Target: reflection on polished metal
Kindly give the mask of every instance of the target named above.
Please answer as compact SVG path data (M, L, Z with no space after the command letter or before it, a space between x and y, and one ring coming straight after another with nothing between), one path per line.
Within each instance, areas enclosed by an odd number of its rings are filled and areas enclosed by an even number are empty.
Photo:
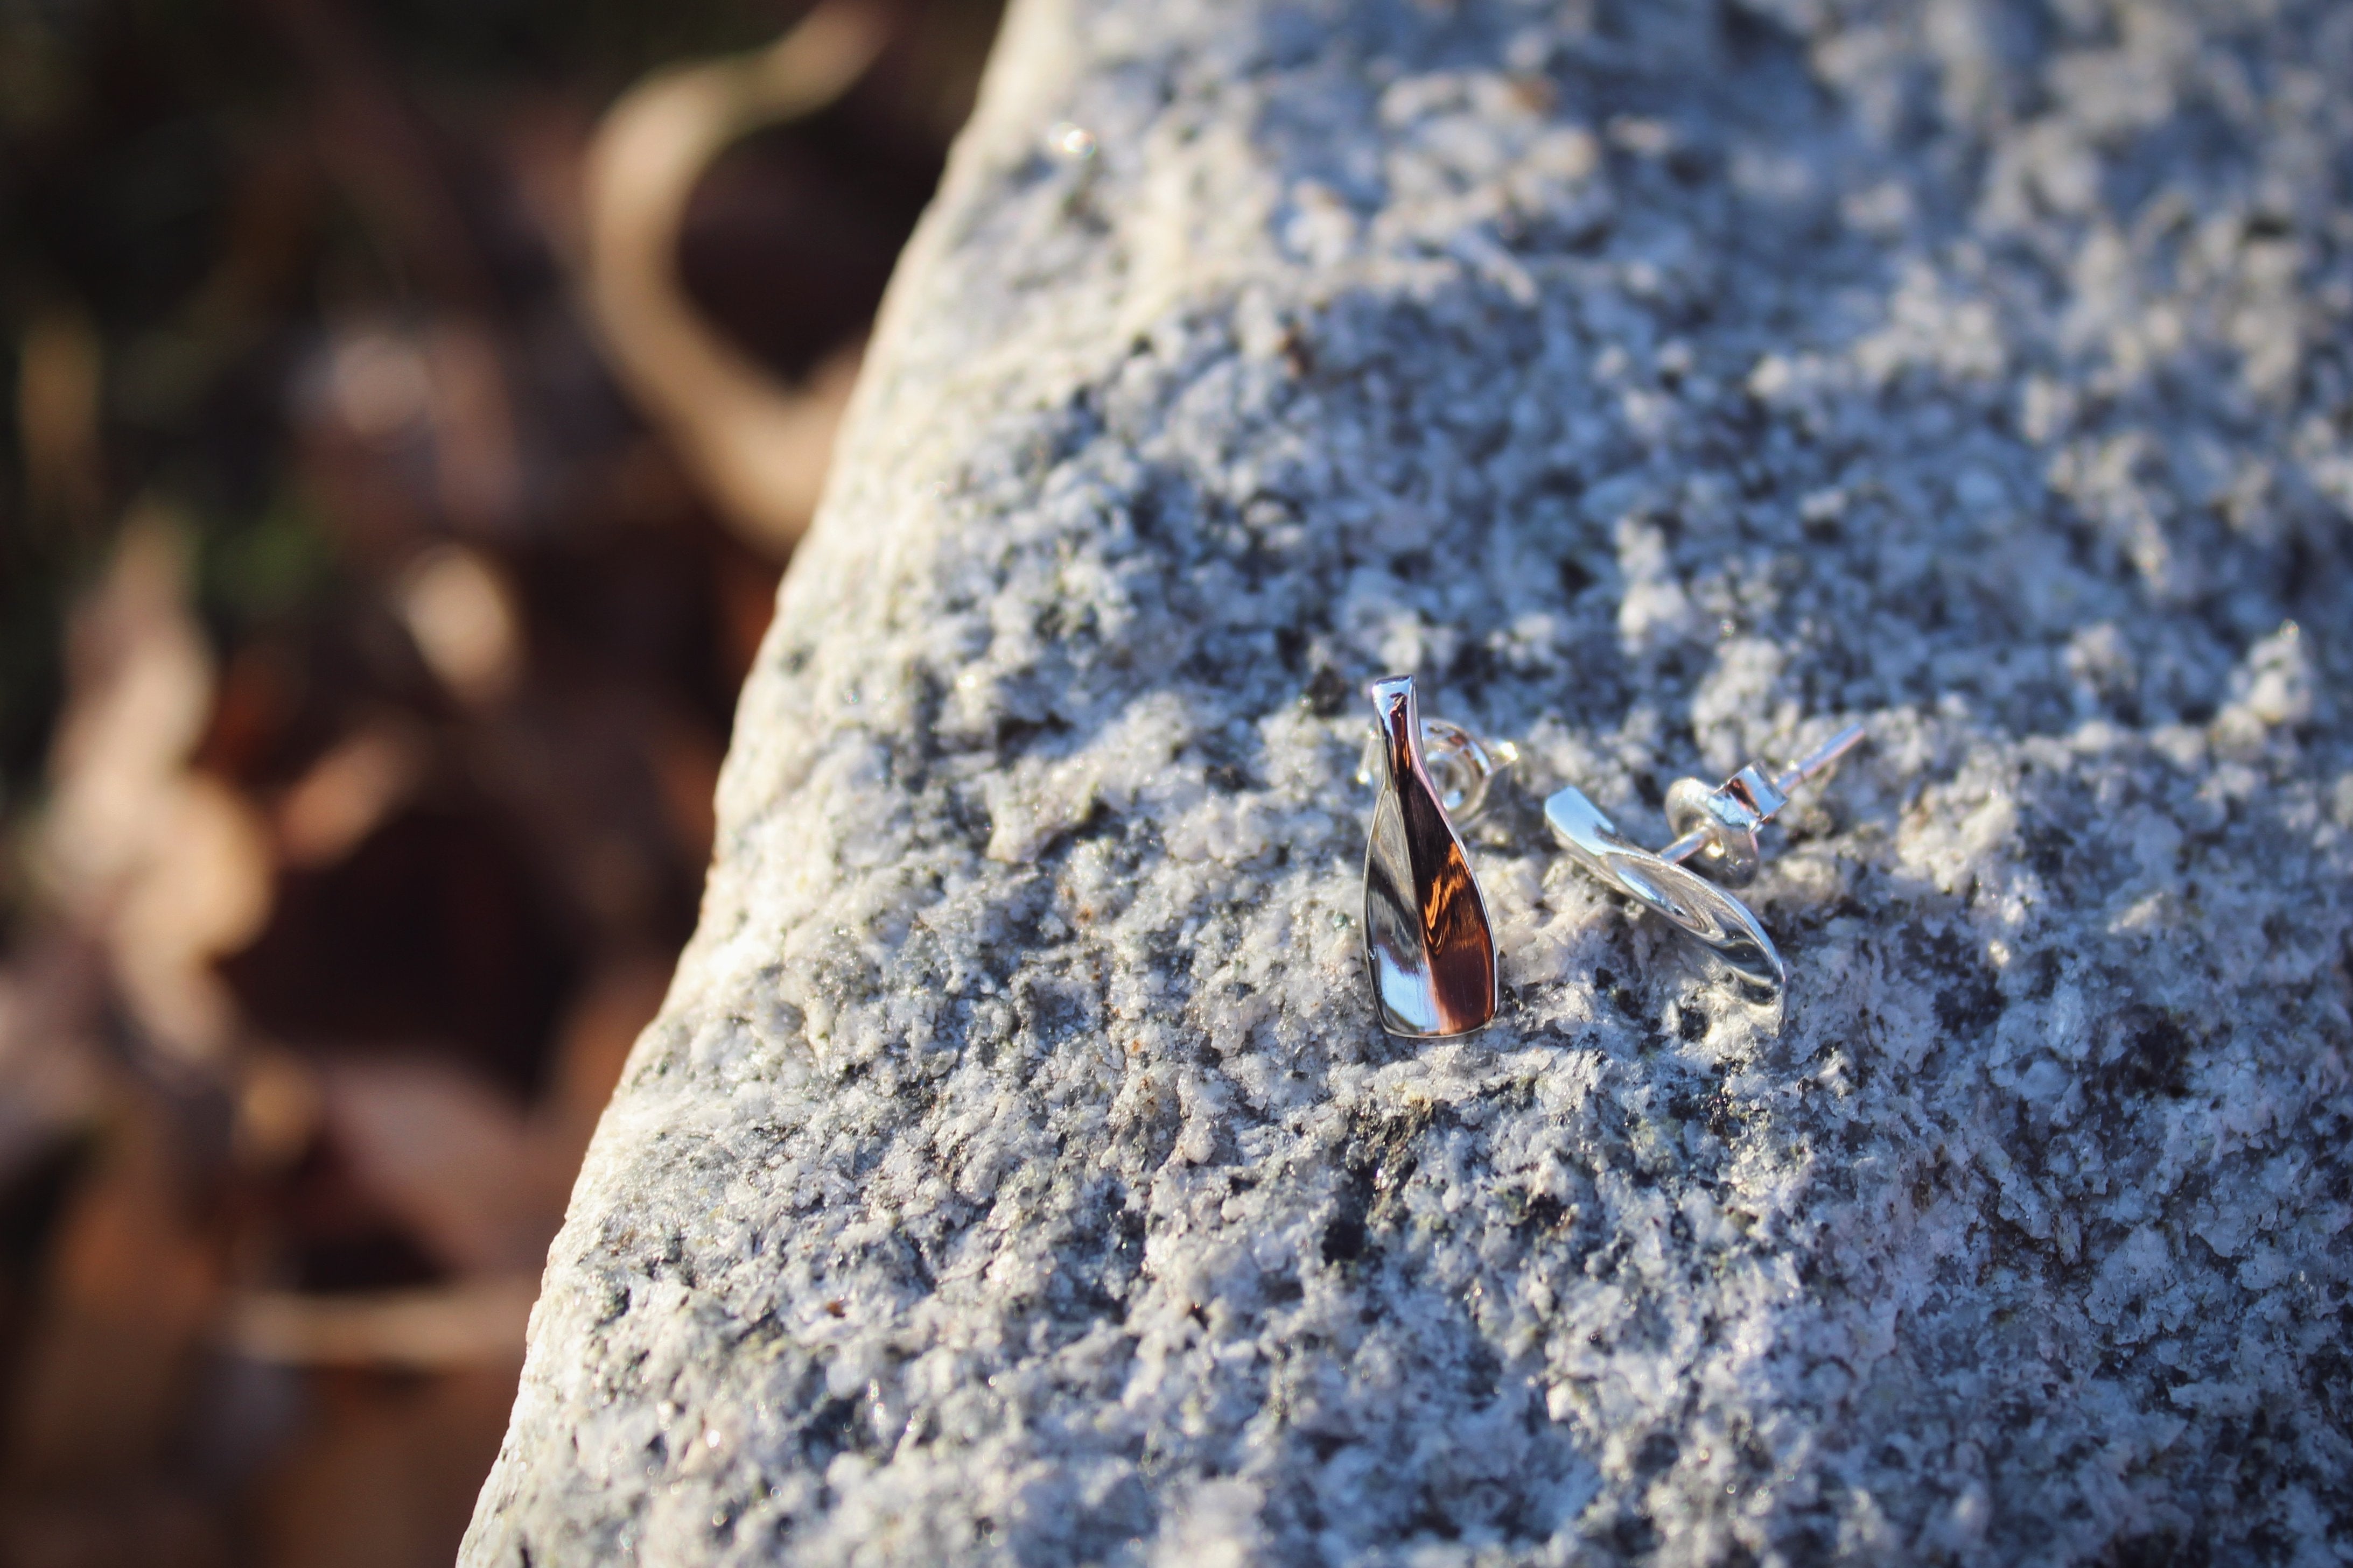
M1425 716L1419 721L1424 766L1451 822L1461 824L1472 820L1481 812L1493 781L1520 760L1517 747L1511 742L1484 740L1465 727L1441 717ZM1356 782L1368 786L1383 776L1383 737L1376 731L1367 734Z
M1769 779L1754 763L1742 768L1720 788L1711 790L1694 778L1679 779L1669 790L1665 805L1677 838L1655 855L1625 839L1588 798L1570 786L1547 798L1544 813L1557 839L1593 874L1668 920L1707 947L1735 973L1778 1002L1787 986L1786 966L1746 904L1715 884L1744 887L1756 878L1759 858L1757 830L1781 810L1794 788L1829 768L1864 737L1863 726L1850 725L1800 761ZM1695 860L1713 881L1684 864Z
M1661 915L1711 950L1732 972L1778 1002L1786 987L1786 969L1775 947L1746 904L1697 874L1621 837L1611 822L1582 792L1570 785L1556 793L1545 804L1546 821L1572 857L1600 879Z
M1833 764L1864 737L1863 725L1852 724L1796 763L1768 780L1754 763L1743 767L1720 787L1713 790L1691 776L1677 780L1666 792L1666 811L1676 839L1657 854L1662 860L1680 864L1700 856L1699 865L1715 881L1729 887L1745 887L1754 880L1759 863L1757 830L1785 805L1792 790Z
M1467 729L1441 717L1422 718L1419 728L1425 769L1437 790L1440 804L1451 822L1466 822L1479 815L1493 780L1518 761L1517 748L1509 742L1487 742Z
M1498 988L1495 949L1483 900L1425 757L1423 725L1411 677L1391 677L1370 686L1378 731L1373 782L1378 785L1366 865L1366 955L1381 1027L1392 1035L1423 1038L1456 1036L1480 1029L1495 1016ZM1449 763L1468 770L1457 785L1457 795L1475 809L1497 764L1493 755L1459 727L1447 726L1473 750L1447 742Z

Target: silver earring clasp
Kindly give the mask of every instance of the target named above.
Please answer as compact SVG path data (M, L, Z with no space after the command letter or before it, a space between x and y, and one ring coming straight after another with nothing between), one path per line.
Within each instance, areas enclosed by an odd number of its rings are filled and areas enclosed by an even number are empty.
M1697 857L1712 879L1729 887L1745 887L1754 880L1761 860L1757 830L1780 812L1796 788L1829 768L1863 739L1864 726L1852 723L1795 764L1768 778L1755 763L1745 765L1721 786L1712 790L1692 776L1676 780L1668 789L1664 807L1676 839L1658 852L1659 859L1682 864Z
M1513 742L1487 740L1464 726L1439 716L1419 719L1423 761L1440 802L1451 821L1461 825L1473 820L1482 813L1493 783L1519 762L1519 750ZM1369 786L1381 777L1383 738L1377 728L1367 738L1356 780Z
M1475 818L1482 810L1491 786L1502 773L1518 762L1518 748L1509 742L1488 742L1461 725L1434 716L1421 721L1420 732L1426 769L1438 791L1440 801L1451 821L1465 822Z

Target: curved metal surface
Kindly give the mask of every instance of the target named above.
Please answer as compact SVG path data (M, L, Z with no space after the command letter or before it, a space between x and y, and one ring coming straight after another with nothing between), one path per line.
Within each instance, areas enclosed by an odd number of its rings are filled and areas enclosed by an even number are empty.
M1423 766L1437 791L1440 802L1450 821L1469 821L1478 816L1495 781L1518 760L1517 747L1508 742L1490 742L1464 726L1433 715L1419 721Z
M1587 870L1664 918L1707 948L1736 974L1778 1000L1787 986L1786 967L1770 940L1746 904L1702 877L1629 841L1588 797L1572 786L1562 789L1546 800L1545 817L1558 840Z
M1366 956L1380 1025L1391 1035L1418 1038L1447 1037L1472 1032L1491 1022L1496 1011L1498 988L1495 948L1482 897L1425 764L1417 698L1410 677L1393 677L1370 686L1378 730L1375 782L1378 787L1366 862Z

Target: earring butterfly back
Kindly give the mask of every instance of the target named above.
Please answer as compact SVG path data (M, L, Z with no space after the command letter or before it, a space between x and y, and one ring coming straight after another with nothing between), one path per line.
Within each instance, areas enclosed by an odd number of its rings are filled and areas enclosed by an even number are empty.
M1801 760L1768 779L1754 763L1744 766L1720 787L1711 790L1694 777L1681 778L1669 787L1664 806L1676 840L1658 852L1661 859L1680 864L1696 858L1711 879L1727 887L1745 887L1755 879L1760 861L1757 831L1785 806L1793 791L1831 766L1864 738L1864 726L1852 723Z
M1391 676L1368 687L1377 722L1370 773L1377 788L1364 877L1366 958L1380 1026L1392 1036L1436 1039L1472 1033L1491 1022L1497 1009L1498 982L1495 946L1482 896L1449 816L1449 806L1467 816L1482 804L1491 777L1511 760L1504 749L1489 749L1461 727L1420 718L1413 679Z

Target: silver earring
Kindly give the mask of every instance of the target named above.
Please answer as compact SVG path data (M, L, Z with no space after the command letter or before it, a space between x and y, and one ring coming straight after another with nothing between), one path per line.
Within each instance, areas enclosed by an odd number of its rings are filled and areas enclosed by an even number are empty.
M1498 984L1495 945L1482 897L1449 811L1469 817L1482 805L1493 777L1513 760L1509 748L1490 747L1458 724L1420 719L1413 679L1391 676L1368 687L1377 724L1369 769L1380 793L1375 805L1365 870L1365 954L1380 1026L1392 1035L1414 1038L1447 1037L1473 1032L1492 1021L1497 1007Z
M1798 763L1769 779L1752 763L1715 791L1688 777L1670 787L1667 808L1679 837L1656 854L1629 841L1581 791L1568 785L1546 799L1544 814L1557 840L1592 874L1660 915L1707 948L1736 974L1778 1004L1787 988L1787 965L1746 904L1683 864L1696 858L1722 881L1743 887L1754 879L1759 860L1757 830L1785 806L1791 790L1829 767L1862 739L1862 726L1852 725Z

